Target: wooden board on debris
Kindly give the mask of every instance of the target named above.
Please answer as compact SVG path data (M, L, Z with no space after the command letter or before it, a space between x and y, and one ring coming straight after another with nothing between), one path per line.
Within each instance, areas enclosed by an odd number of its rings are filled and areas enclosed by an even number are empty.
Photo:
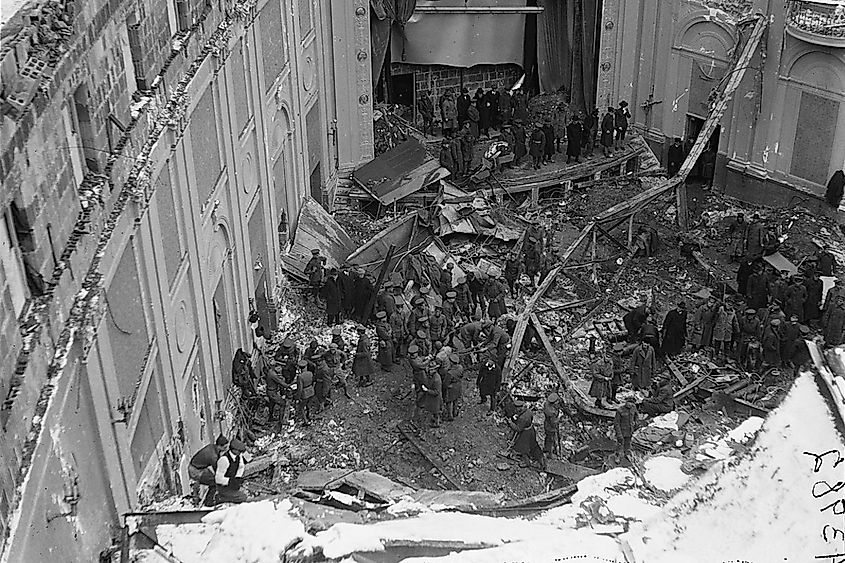
M406 487L378 474L366 470L352 471L340 469L332 470L318 470L305 472L299 475L296 485L305 490L319 491L335 489L345 485L363 492L384 502L394 502L415 492L412 488Z
M597 474L600 472L591 468L571 463L565 460L547 459L546 464L546 470L547 472L563 478L572 483L576 483L586 477Z
M339 267L355 249L356 245L348 234L326 210L310 196L304 200L297 222L293 239L287 252L282 255L284 269L302 278L306 278L304 271L307 264L311 258L313 249L319 249L321 255L327 258L327 267Z

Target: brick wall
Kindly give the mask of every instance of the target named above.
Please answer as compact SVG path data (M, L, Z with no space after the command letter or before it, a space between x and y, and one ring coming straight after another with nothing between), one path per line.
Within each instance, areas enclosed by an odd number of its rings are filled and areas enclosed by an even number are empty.
M464 86L472 95L479 86L486 91L493 85L503 85L509 87L516 83L523 73L521 67L515 64L489 65L477 65L466 69L439 65L414 65L402 63L392 63L391 70L392 75L414 74L415 90L415 96L422 91L429 91L435 101L446 89L451 88L458 92Z

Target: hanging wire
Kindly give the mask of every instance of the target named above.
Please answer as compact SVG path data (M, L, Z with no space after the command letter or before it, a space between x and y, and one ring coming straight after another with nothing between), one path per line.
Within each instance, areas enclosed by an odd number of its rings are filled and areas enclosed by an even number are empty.
M110 320L119 331L124 334L132 335L136 333L133 331L129 331L121 327L117 322L113 315L112 310L108 298L108 292L104 291L103 293L106 305L106 309L108 313Z

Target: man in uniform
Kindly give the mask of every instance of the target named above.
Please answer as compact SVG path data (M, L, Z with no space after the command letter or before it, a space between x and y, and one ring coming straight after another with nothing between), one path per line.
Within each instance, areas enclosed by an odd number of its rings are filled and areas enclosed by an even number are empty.
M454 327L458 312L456 302L457 293L453 290L450 290L445 293L445 297L442 308L442 313L445 320L446 332L450 332Z
M393 314L389 316L389 322L393 341L394 355L394 363L400 363L399 359L405 357L407 345L407 314L404 308L404 299L400 296L395 300L396 310Z
M376 315L376 321L375 328L378 341L378 348L377 359L383 371L390 371L394 362L393 336L391 326L387 319L387 311L379 311Z
M560 403L558 393L551 393L547 398L543 405L544 425L544 452L551 457L556 458L560 456L560 435L559 431L560 415Z
M412 341L412 345L415 345L423 357L429 356L432 352L431 342L427 331L422 328L422 325L416 332L416 336ZM422 317L422 319L427 319L427 317Z
M305 275L308 276L310 289L315 302L318 300L319 295L323 282L324 271L319 249L312 249L312 257L307 264L304 270Z
M617 460L618 462L620 452L629 462L631 455L631 443L633 434L636 429L638 415L636 405L633 399L629 398L621 408L617 409L614 421L614 427L618 445L617 454Z
M446 318L443 316L441 307L435 307L433 313L429 318L430 334L430 338L433 343L438 341L444 344L445 337L448 330L446 324Z
M343 390L344 394L348 399L350 396L347 387L347 383L344 365L347 359L346 353L340 349L335 342L330 342L328 351L325 353L324 358L331 375L331 383L339 385Z
M299 371L297 378L297 418L301 419L305 426L310 426L311 420L311 410L315 394L314 385L314 375L308 368L308 362L303 359L298 363Z

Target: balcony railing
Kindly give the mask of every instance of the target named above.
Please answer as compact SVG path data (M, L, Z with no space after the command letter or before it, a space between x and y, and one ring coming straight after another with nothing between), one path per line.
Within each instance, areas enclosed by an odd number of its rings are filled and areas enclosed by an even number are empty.
M802 39L821 44L831 46L845 47L845 0L810 1L798 0L790 0L788 8L787 25L792 34Z

